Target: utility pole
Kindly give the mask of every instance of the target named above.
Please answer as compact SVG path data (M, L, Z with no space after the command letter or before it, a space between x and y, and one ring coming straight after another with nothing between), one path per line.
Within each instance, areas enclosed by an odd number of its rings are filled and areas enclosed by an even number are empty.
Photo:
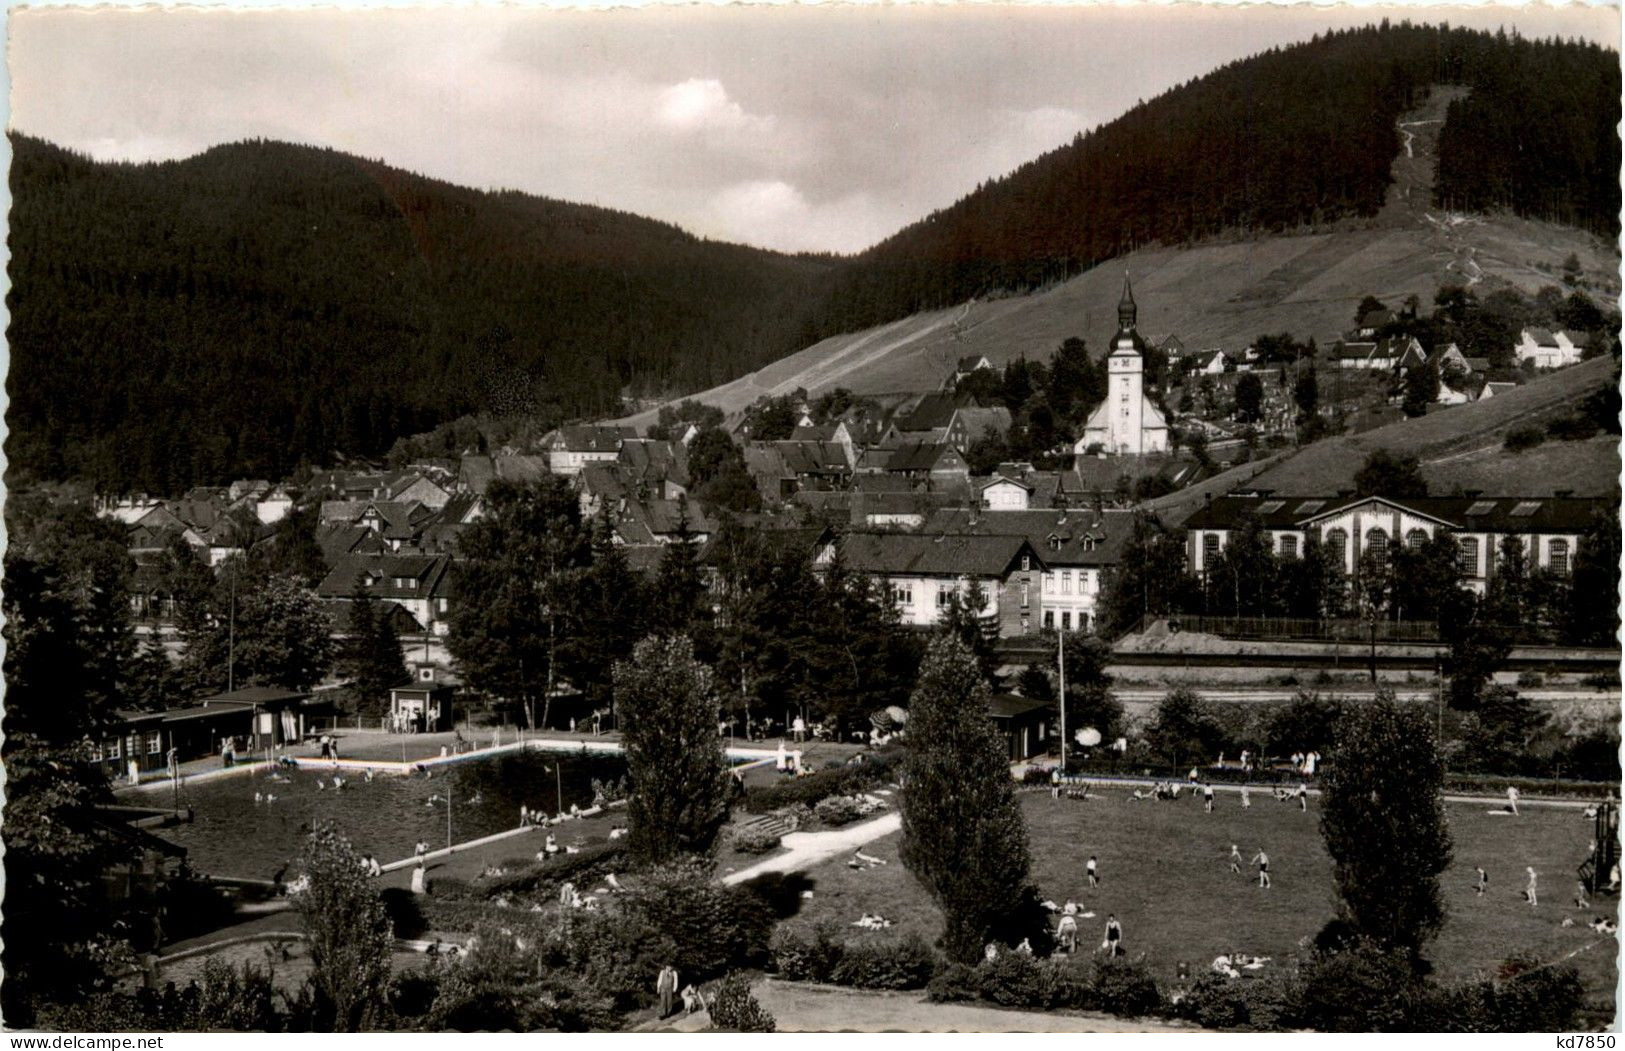
M446 791L447 821L447 845L448 851L451 847L453 842L452 821L452 786L451 781L448 777Z
M1067 752L1066 689L1064 651L1064 644L1065 636L1064 632L1058 632L1058 641L1057 645L1060 687L1059 699L1060 703L1060 759L1062 776L1066 774Z
M235 623L235 597L237 582L237 570L235 558L233 558L230 591L228 626L228 692L234 692L234 645Z
M1438 727L1437 732L1439 744L1442 748L1443 741L1442 718L1444 703L1442 680L1442 656L1436 655L1435 663L1436 675L1437 713Z

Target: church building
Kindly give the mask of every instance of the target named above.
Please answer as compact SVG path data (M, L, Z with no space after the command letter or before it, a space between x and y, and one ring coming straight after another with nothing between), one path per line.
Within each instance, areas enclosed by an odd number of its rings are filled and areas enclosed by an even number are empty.
M1075 444L1074 453L1082 454L1097 446L1102 453L1118 455L1136 455L1168 452L1168 425L1162 414L1143 390L1144 361L1141 351L1141 338L1136 331L1137 310L1126 274L1124 288L1118 308L1119 330L1112 340L1107 358L1108 378L1108 396L1087 419L1082 438Z

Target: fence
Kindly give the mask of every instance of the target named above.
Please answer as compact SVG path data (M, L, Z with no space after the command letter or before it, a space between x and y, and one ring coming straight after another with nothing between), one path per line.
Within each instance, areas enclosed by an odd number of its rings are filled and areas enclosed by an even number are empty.
M1359 619L1318 620L1314 619L1257 617L1227 617L1181 614L1169 618L1170 627L1181 631L1202 633L1235 638L1328 640L1371 642L1373 622ZM1375 622L1375 637L1377 642L1404 642L1437 643L1441 637L1435 621L1383 621Z

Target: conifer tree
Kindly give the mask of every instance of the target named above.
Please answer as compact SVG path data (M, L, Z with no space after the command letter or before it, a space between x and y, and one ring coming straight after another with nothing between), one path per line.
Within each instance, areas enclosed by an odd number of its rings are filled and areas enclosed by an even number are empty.
M681 636L666 638L653 637L638 643L629 659L614 666L615 699L627 758L629 850L639 863L652 865L668 862L683 854L709 855L727 815L727 777L718 725L720 709L711 670L694 658L691 640Z
M1030 859L1025 823L1015 796L1006 746L990 718L988 688L974 653L954 634L942 631L930 643L910 705L909 748L904 768L907 788L902 797L902 861L938 903L946 918L942 946L951 959L971 964L980 958L985 944L991 940L1013 943L1032 933L1026 922L1031 895L1028 883Z
M1321 830L1333 862L1342 919L1352 933L1403 952L1419 967L1422 947L1438 930L1445 916L1438 881L1452 857L1452 841L1442 801L1444 769L1437 749L1432 723L1424 709L1396 704L1391 692L1383 689L1371 703L1346 706L1335 731L1336 749L1322 779Z

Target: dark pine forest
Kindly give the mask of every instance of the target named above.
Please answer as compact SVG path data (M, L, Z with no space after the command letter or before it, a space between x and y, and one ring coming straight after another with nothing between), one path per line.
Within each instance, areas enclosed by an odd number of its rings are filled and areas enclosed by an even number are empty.
M795 257L697 239L668 223L516 193L467 190L329 150L263 141L221 146L184 161L140 165L96 163L36 139L13 134L8 481L79 478L104 491L168 491L240 477L281 477L300 464L383 454L397 438L473 412L535 416L549 423L614 411L622 392L680 394L737 377L825 336L978 296L1031 290L1143 245L1298 230L1376 216L1400 142L1394 123L1432 83L1465 84L1472 93L1452 106L1440 139L1438 202L1462 210L1502 210L1617 235L1620 93L1618 55L1594 46L1438 28L1387 25L1332 35L1235 63L1141 105L852 258Z

